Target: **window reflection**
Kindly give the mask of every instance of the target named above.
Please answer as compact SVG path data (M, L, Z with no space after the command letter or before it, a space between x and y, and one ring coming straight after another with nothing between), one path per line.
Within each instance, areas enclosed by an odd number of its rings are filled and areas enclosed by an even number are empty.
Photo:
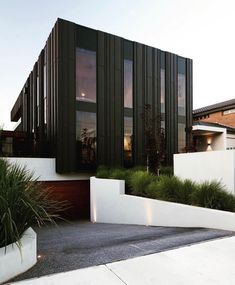
M124 117L124 158L125 166L131 166L132 162L132 152L133 134L133 118L131 117Z
M133 108L133 61L131 60L124 59L124 107L127 108Z
M185 81L185 75L179 73L178 76L178 115L185 116L186 114L185 97L186 88L185 87L186 82Z
M186 141L185 130L186 125L184 124L179 123L178 126L178 151L179 153L184 152L185 152Z
M91 169L95 167L96 159L96 114L94 113L80 111L76 111L76 131L77 151L79 166L79 168L87 169Z
M96 102L96 53L97 52L88 50L81 48L77 48L76 51L76 99L80 101L91 102Z
M123 63L124 67L123 82L123 90L124 112L124 136L123 140L124 158L123 156L124 162L124 166L127 167L131 167L133 163L133 43L132 43L128 41L124 41L124 58Z

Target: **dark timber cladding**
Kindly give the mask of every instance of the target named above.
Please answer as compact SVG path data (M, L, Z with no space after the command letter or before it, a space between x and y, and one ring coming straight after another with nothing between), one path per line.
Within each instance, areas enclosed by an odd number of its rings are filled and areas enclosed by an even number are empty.
M143 44L126 40L120 37L81 26L64 20L58 19L44 47L11 112L11 119L16 121L21 117L21 129L34 139L34 151L33 155L38 156L56 157L56 172L63 173L77 171L78 147L76 140L76 111L88 111L82 107L87 105L96 114L97 164L114 165L124 165L124 120L125 112L130 110L124 110L124 49L127 42L133 58L133 132L132 141L134 165L144 164L146 160L144 130L142 116L145 104L151 104L153 115L158 119L161 115L161 69L164 68L165 80L165 97L164 101L165 109L164 113L167 162L172 163L173 154L178 152L178 125L179 121L178 106L178 56ZM81 45L92 45L92 50L96 51L96 104L76 101L76 49ZM184 58L185 64L185 118L185 129L190 130L192 123L192 60ZM190 144L190 135L187 131L186 144ZM160 66L163 58L165 67ZM155 124L161 124L159 119Z

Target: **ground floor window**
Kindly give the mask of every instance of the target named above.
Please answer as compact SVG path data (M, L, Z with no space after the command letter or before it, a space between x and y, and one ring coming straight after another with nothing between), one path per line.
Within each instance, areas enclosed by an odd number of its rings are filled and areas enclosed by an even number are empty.
M79 111L76 111L76 140L77 144L78 168L83 169L93 169L96 165L96 113Z

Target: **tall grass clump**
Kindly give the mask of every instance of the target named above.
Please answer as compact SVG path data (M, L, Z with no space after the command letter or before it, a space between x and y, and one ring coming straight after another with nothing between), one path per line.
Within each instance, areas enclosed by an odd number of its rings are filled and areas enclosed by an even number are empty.
M148 197L147 188L151 182L152 183L156 179L154 175L145 171L134 171L130 176L129 181L129 185L131 189L131 194L134 195L145 197Z
M156 184L156 198L163 200L174 202L184 203L183 182L178 178L174 176L160 176L159 179Z
M174 173L173 168L172 166L161 166L160 169L160 175L171 176L173 176Z
M196 192L195 190L192 195L192 204L198 206L215 209L222 210L230 211L234 212L235 210L235 197L231 194L230 194L225 191L225 187L219 182L218 181L214 181L208 182L208 181L199 185L199 186Z
M110 178L110 169L107 167L102 165L98 167L96 173L96 177L99 178Z
M69 205L65 202L59 202L52 199L50 193L47 189L43 189L40 185L25 168L23 168L15 164L9 164L6 160L0 159L0 248L12 243L16 242L20 248L20 239L25 230L35 224L35 223L40 226L48 222L55 223L55 219L59 218L60 214Z

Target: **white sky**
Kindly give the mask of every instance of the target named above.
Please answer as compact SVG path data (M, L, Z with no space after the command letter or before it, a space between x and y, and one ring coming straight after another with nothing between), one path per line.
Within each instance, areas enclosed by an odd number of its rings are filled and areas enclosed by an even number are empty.
M75 1L69 0L0 0L0 124L4 124L4 129L10 129L15 125L10 123L10 111L40 52L58 16L73 22L117 35L132 40L140 42L193 59L193 94L194 108L200 107L230 99L235 98L235 0L117 0L79 0Z

